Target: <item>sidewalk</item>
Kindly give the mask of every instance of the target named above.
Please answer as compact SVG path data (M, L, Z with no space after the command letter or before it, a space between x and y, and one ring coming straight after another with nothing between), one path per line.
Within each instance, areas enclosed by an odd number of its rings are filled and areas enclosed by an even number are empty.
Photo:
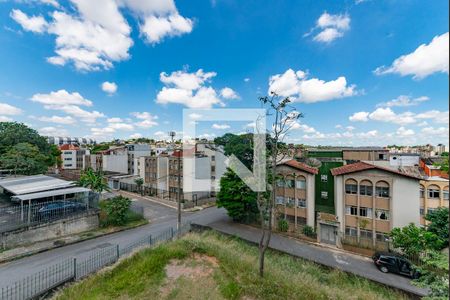
M387 274L383 273L377 269L370 258L365 257L350 253L343 250L330 248L303 242L289 238L276 234L272 234L269 247L273 249L306 259L325 266L337 269L363 277L370 280L420 297L427 295L427 290L412 285L409 278L394 274ZM256 228L232 222L228 220L222 220L207 224L198 223L203 226L209 227L224 234L233 235L253 243L258 243L260 238L260 231Z

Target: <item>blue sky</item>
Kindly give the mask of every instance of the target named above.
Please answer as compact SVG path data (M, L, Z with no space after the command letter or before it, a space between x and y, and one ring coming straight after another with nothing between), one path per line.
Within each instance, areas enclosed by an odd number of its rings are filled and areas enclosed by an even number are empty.
M14 120L26 123L46 135L88 137L103 140L141 136L163 138L168 130L182 131L182 109L187 108L259 108L258 98L271 90L294 99L294 106L306 116L293 126L288 138L291 142L318 145L364 145L448 143L449 88L448 83L448 1L267 1L207 0L183 1L157 0L74 0L68 1L42 0L0 1L0 121ZM245 123L222 122L198 122L198 132L206 137L218 136L228 131L241 132L248 130Z

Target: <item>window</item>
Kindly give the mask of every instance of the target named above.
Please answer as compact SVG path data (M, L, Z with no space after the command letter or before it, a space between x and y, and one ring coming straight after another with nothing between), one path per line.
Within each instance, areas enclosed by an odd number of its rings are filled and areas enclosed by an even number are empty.
M299 189L306 189L306 181L304 180L297 180L296 183L296 188Z
M380 232L376 232L376 239L377 241L381 241L385 242L389 240L388 234L387 236L385 233Z
M389 220L389 211L381 209L376 209L375 211L375 215L376 219L381 220Z
M346 184L345 186L345 190L346 194L357 194L357 185L355 184Z
M326 175L321 175L321 181L323 182L327 182L328 180L328 176Z
M428 208L427 210L427 214L429 214L437 210L436 208Z
M350 236L357 236L357 229L352 227L346 227L345 230L345 235Z
M377 186L376 189L376 195L377 197L381 197L388 198L389 196L389 187L381 187Z
M360 208L360 212L359 216L370 218L372 218L372 210L371 208L361 207Z
M215 166L211 166L211 172L215 172Z
M366 230L360 229L360 236L361 238L372 239L372 231L368 230Z
M449 200L449 191L448 190L444 190L443 193L443 199L445 200Z
M284 183L283 180L279 179L277 181L277 187L284 187Z
M360 195L372 196L373 189L372 186L364 185L360 185Z
M213 154L211 157L211 161L215 161L215 156Z
M279 205L283 205L284 203L284 197L282 196L276 196L276 204Z
M297 199L297 206L300 207L305 208L306 206L306 199Z
M420 215L424 215L424 208L420 208L419 213L420 211Z
M286 187L290 188L294 188L295 182L293 179L288 179L290 180L286 180Z
M321 198L324 199L328 199L328 192L326 191L322 191L321 194Z
M65 161L72 161L72 158L64 158Z
M420 190L420 198L424 198L425 196L425 191L423 187L421 187Z
M294 206L295 202L295 199L290 197L287 197L287 205L292 206Z
M440 198L440 191L437 189L430 188L429 190L428 188L428 197L431 198Z
M346 214L348 215L352 215L356 216L358 214L357 210L357 207L355 206L346 206Z

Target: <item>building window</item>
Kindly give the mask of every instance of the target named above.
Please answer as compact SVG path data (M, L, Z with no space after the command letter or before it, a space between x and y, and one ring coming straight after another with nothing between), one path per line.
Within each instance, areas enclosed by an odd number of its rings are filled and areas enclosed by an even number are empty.
M378 241L387 242L389 239L388 235L387 235L384 233L380 232L376 232L376 240Z
M290 197L287 197L287 205L292 206L296 205L295 204L295 199Z
M356 216L358 213L357 207L355 206L346 206L346 214L348 215L352 215Z
M304 180L297 180L296 183L296 188L299 189L306 189L306 181Z
M286 180L286 187L289 188L294 188L295 182L293 179L288 179L290 180Z
M424 198L425 196L425 191L423 187L421 187L420 190L420 198Z
M306 200L304 199L297 199L297 206L303 208L307 207L306 206Z
M427 214L429 214L434 212L438 209L434 208L428 208L427 210Z
M389 215L389 211L381 209L376 209L375 211L375 215L376 219L381 220L388 220L390 219Z
M389 196L389 187L381 187L377 186L376 189L376 195L377 197L381 197L388 198Z
M444 190L443 193L443 199L445 200L449 200L449 191L448 190Z
M328 180L328 176L326 175L321 175L321 181L323 182L327 182Z
M284 187L284 181L282 179L278 179L277 182L277 187Z
M360 212L359 216L363 217L372 218L372 210L371 208L361 207L360 208Z
M440 191L437 189L428 189L428 197L431 198L440 198Z
M373 190L372 186L364 185L360 185L360 195L372 196L373 192Z
M357 229L352 227L346 227L345 230L345 235L350 236L355 236L356 238L357 234Z
M211 157L211 161L215 161L215 156L213 154Z
M346 184L345 186L345 190L346 194L357 194L357 185L355 184Z
M284 197L282 196L276 196L276 204L279 205L283 205L284 203Z
M360 229L360 236L361 238L372 239L373 233L372 235L372 231L368 230L366 230Z
M321 191L321 198L324 199L328 199L328 192L326 191Z
M424 215L424 208L420 208L419 213L420 211L420 215Z

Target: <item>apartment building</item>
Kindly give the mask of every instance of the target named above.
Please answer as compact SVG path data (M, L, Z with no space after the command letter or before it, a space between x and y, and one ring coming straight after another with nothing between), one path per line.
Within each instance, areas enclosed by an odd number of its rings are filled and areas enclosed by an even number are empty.
M318 231L324 231L328 234L320 234L320 238L334 235L333 242L339 245L341 237L355 237L358 241L362 239L371 241L374 247L378 241L385 241L392 228L405 226L411 223L420 225L420 216L419 211L420 203L419 182L421 178L397 171L391 168L382 167L364 162L359 162L343 166L330 170L334 177L336 221L332 226L319 226ZM320 240L324 242L329 242L329 240Z
M278 216L284 217L290 224L296 228L300 225L308 225L314 228L315 220L315 175L318 174L318 169L309 166L295 160L288 160L277 165L276 173L279 178L276 184L276 207Z
M89 150L87 149L83 149L77 146L70 144L65 144L61 146L60 145L59 149L61 152L61 159L62 163L61 165L61 169L72 170L81 170L83 167L83 158L85 155L89 155Z
M445 178L438 176L427 176L420 181L420 225L426 225L427 221L425 221L424 216L427 214L440 207L449 207L449 180Z
M137 160L136 170L134 175L138 176L144 180L144 187L145 193L154 196L162 198L169 198L168 189L168 153L161 153L160 155L146 156L139 157Z

